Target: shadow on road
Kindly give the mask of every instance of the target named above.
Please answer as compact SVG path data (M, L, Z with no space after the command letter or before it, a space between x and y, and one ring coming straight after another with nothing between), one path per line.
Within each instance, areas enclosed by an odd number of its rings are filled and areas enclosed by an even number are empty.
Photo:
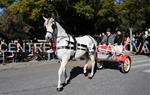
M70 72L70 77L68 81L69 84L70 82L70 81L76 77L81 74L83 74L83 67L77 66L78 67L74 67Z
M116 70L120 70L119 67L120 64L118 62L108 61L103 61L103 69L109 69Z

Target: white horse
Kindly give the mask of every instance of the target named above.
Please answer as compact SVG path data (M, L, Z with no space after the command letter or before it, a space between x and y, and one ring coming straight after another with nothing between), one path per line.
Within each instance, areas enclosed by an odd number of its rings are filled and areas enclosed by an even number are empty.
M60 67L58 71L58 80L57 91L59 91L63 90L63 86L61 82L62 75L63 75L65 79L64 83L67 84L68 80L68 78L66 72L66 65L71 58L79 58L85 55L86 55L86 63L83 69L83 72L86 76L87 74L87 68L90 62L91 68L91 72L89 78L89 79L93 79L92 78L94 74L95 61L96 47L97 43L96 42L91 36L87 35L80 37L75 37L75 38L67 34L66 32L58 22L53 18L47 18L43 17L45 21L44 24L45 27L47 32L45 38L48 40L52 39L51 38L55 39L56 47L56 53L57 57L62 61L60 61L61 63Z

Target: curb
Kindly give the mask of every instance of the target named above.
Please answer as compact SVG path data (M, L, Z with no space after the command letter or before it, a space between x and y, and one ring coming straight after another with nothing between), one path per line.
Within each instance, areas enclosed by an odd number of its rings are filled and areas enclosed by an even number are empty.
M51 64L59 63L58 62L58 60L42 61L41 61L31 60L33 61L25 62L12 63L8 63L4 65L2 64L0 64L0 72L3 71L5 71L9 69L14 69L28 67L38 65Z

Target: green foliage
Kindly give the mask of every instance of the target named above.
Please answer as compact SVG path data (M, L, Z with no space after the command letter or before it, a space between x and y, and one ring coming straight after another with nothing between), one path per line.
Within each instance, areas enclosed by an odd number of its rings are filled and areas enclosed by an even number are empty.
M102 29L99 30L98 28L99 32L101 30L102 31L106 31L106 28L111 28L112 31L115 31L116 27L121 23L120 21L119 14L118 14L116 9L117 7L114 1L112 0L102 0L102 2L100 3L102 3L100 8L99 9L97 13L98 17L98 20L96 24L96 27L100 27Z
M24 23L21 15L20 14L16 15L12 14L9 10L4 10L4 12L2 16L0 16L0 32L5 35L9 38L12 39L16 39L16 37L21 37L25 39L28 38L26 35L29 31L28 32L29 28L31 28L28 24Z
M94 13L93 15L94 11L94 9L92 8L90 4L86 4L86 2L82 0L81 1L76 3L74 7L76 11L79 15L84 15L86 18L91 19L94 17Z
M145 16L144 15L145 11L144 13L145 7L146 9L144 2L145 4L145 0L137 0L139 1L133 0L125 0L123 4L122 5L122 11L120 11L120 15L122 20L122 24L120 26L123 30L127 31L127 29L131 27L134 28L134 32L140 30L142 30L146 27L144 27L146 23Z
M129 28L132 27L134 31L134 32L145 29L145 28L150 26L150 5L149 7L150 1L148 0L119 0L119 2L116 2L116 0L0 0L0 7L5 9L4 13L0 16L0 31L12 38L16 35L17 36L23 36L19 34L23 33L28 34L27 38L31 37L32 39L33 35L39 37L44 37L45 33L44 31L43 22L44 22L42 16L50 17L52 15L50 14L55 14L56 18L67 31L68 33L75 34L93 34L101 32L105 32L106 28L110 27L114 32L117 28L123 31L129 31Z
M0 0L0 8L6 8L12 4L12 3L16 1L14 0Z
M29 19L36 21L38 18L39 20L40 15L49 14L54 11L54 7L51 3L51 2L48 1L50 0L23 0L14 4L9 8L12 12L16 14L16 13L20 13L26 16L28 20Z

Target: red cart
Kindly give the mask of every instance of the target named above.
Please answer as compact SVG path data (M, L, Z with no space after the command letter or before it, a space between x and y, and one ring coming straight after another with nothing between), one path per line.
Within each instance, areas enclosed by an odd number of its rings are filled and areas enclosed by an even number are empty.
M98 69L102 69L104 64L104 60L106 63L106 61L113 62L111 61L119 63L119 66L122 73L128 73L130 71L131 65L131 57L127 55L123 52L123 46L121 45L109 45L111 46L107 45L100 45L98 46L97 47L97 57L96 59L97 63L97 67Z

